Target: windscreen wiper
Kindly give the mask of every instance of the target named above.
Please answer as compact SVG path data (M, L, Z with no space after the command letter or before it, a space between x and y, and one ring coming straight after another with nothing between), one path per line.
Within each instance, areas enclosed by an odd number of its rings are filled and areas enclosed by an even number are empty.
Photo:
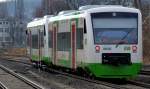
M126 38L129 34L130 33L134 30L130 30L120 41L116 44L116 48L120 45L118 44L123 44L124 43L123 40L126 39Z

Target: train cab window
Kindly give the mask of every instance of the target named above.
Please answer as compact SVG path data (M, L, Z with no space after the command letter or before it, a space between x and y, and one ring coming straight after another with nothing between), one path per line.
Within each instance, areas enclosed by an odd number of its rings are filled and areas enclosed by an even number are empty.
M58 33L57 36L57 50L60 51L69 51L71 47L71 32L61 32L63 33Z
M120 44L118 43L125 44L138 44L138 23L137 25L138 19L138 14L136 13L120 12L105 12L103 13L92 13L91 16L93 27L94 39L94 43L97 44Z
M83 49L83 28L78 28L76 31L76 48L79 49Z

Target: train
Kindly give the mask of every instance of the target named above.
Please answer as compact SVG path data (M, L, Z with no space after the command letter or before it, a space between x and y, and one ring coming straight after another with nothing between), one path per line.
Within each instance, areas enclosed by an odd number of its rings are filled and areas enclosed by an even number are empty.
M142 55L142 16L140 10L136 9L137 8L126 7L115 5L103 5L105 6L97 5L86 5L88 6L83 6L78 9L80 10L70 10L62 11L57 15L48 15L41 18L37 18L27 24L27 44L28 42L27 50L32 62L38 65L38 64L43 65L60 67L61 68L68 69L82 73L86 73L93 76L100 78L109 78L126 79L135 78L138 74L141 69L143 56Z

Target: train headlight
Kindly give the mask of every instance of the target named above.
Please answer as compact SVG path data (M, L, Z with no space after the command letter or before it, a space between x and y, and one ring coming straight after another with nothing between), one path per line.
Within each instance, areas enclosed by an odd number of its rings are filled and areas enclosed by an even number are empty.
M100 46L96 46L95 49L96 52L100 52Z
M135 53L137 52L137 46L132 46L132 50L134 54Z

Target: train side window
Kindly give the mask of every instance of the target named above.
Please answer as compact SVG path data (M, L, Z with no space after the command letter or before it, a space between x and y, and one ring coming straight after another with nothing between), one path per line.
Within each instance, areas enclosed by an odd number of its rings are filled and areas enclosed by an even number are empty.
M40 32L40 35L41 47L44 47L44 32Z
M46 30L44 25L44 36L46 36Z
M27 45L29 48L30 44L30 34L27 33L26 36L27 34Z
M35 34L33 35L32 36L32 48L34 49L38 49L38 36L39 35Z
M87 32L86 21L84 18L84 31L85 35Z
M48 40L49 48L52 48L52 31L49 31L48 36Z
M26 35L28 35L28 30L25 30Z
M83 49L83 28L77 28L76 33L76 48L79 49Z
M61 32L63 33L58 33L57 36L57 50L60 51L69 51L71 47L71 32Z

